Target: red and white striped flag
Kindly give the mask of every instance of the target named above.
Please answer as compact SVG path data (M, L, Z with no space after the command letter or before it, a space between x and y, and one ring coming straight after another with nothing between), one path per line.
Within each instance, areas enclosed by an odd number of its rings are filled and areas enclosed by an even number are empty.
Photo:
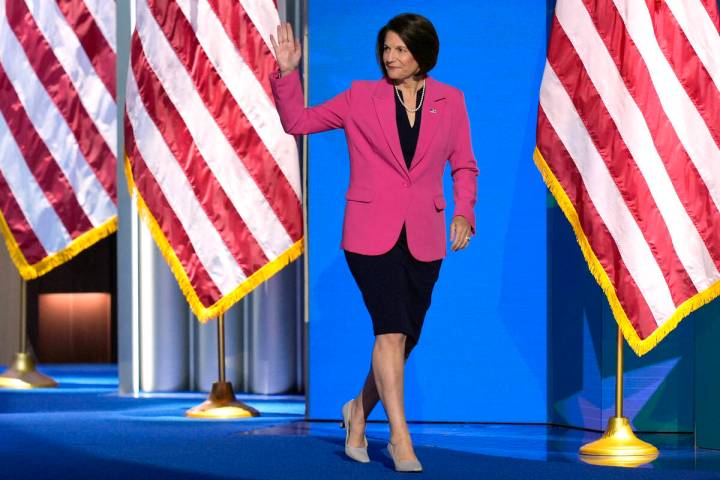
M268 39L279 23L279 14L273 0L136 0L136 28L131 41L131 70L127 79L126 138L129 183L144 218L179 283L194 313L202 321L218 315L302 253L303 228L298 154L295 139L283 131L272 97L268 77L277 64Z
M115 3L101 0L0 0L0 227L13 260L24 279L31 279L45 273L116 230L116 186Z
M541 88L535 160L548 185L572 225L590 269L605 292L623 334L636 353L642 356L664 338L685 316L720 294L720 29L717 0L558 0Z

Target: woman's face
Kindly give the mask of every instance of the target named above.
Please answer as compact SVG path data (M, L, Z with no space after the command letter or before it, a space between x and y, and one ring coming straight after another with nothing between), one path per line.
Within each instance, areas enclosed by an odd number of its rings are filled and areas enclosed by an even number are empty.
M400 82L412 77L419 72L419 65L414 58L398 34L392 30L386 33L383 50L383 61L389 78L396 81Z

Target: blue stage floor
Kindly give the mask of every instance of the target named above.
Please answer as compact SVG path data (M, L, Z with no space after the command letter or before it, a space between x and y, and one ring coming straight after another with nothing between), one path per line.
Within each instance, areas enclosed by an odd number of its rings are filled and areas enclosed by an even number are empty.
M190 393L146 395L138 398L117 396L117 370L107 366L46 366L43 370L61 383L60 388L20 391L0 390L0 478L101 478L105 480L116 478L260 479L271 478L396 478L382 449L387 440L387 424L371 423L368 428L371 464L363 465L347 461L343 454L344 431L335 422L308 422L304 420L304 398L297 396L273 396L241 395L241 399L261 411L260 418L229 421L211 421L187 419L183 412L206 399L206 394ZM661 456L653 463L637 469L619 469L584 465L577 456L579 445L598 437L597 433L540 425L437 424L411 424L410 429L420 458L425 464L424 478L704 478L720 478L720 452L693 449L693 435L651 434L642 437L660 448Z

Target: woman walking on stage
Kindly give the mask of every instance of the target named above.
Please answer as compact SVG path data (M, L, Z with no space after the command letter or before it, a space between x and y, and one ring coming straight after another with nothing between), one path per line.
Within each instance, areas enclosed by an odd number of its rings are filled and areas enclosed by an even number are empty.
M462 92L427 75L436 64L439 48L437 33L429 20L419 15L403 14L392 18L378 33L376 54L384 77L376 81L353 81L351 88L319 106L305 108L298 68L302 50L288 22L278 26L276 38L271 38L280 69L271 75L271 86L283 127L290 134L306 134L339 128L345 129L350 157L350 184L347 191L342 243L349 268L360 290L372 320L375 337L370 370L360 393L341 408L346 435L345 452L350 457L362 463L369 462L365 433L366 419L378 401L382 401L391 429L388 450L398 471L423 471L414 452L405 416L403 382L405 361L417 343L446 248L445 205L442 180L445 164L449 161L452 171L455 208L450 230L453 251L466 249L475 230L474 212L477 168L471 145L469 121Z

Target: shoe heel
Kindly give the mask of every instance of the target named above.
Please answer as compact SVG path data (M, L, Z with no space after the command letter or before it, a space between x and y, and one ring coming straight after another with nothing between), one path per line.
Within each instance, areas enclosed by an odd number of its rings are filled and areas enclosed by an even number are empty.
M399 472L414 473L418 473L423 471L421 463L417 460L401 461L397 461L394 455L392 444L388 443L387 447L387 451L394 464L395 471Z
M347 456L356 461L362 463L369 463L369 458L367 452L367 441L365 438L365 447L348 447L350 407L352 400L350 400L342 407L342 415L343 419L341 423L341 428L346 428L345 447L345 452Z

